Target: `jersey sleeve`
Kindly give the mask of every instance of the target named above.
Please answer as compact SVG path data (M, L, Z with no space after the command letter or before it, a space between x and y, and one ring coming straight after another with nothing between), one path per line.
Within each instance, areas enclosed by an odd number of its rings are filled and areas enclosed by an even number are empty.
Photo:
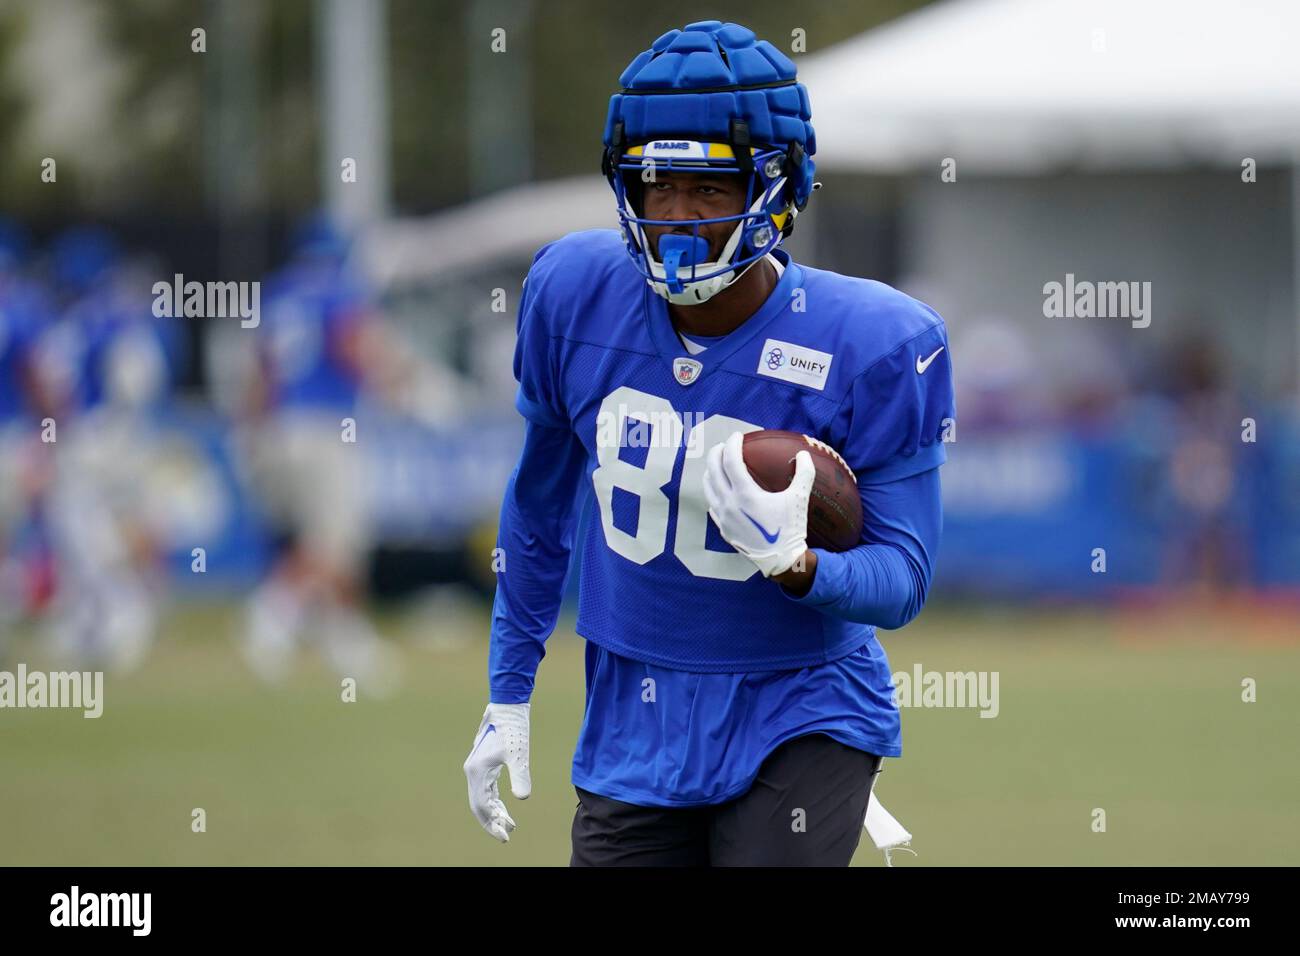
M937 467L904 478L875 483L860 482L859 489L864 511L864 539L857 547L839 553L816 549L817 565L810 591L798 598L782 587L786 597L832 616L889 629L901 628L919 613L927 597L942 526L941 488Z
M941 320L886 353L856 377L832 419L830 443L838 449L860 480L867 483L891 482L935 468L946 461L943 437L955 415L951 360L944 326ZM918 303L919 307L934 315L932 311Z
M554 628L561 605L584 484L586 452L577 436L568 427L553 429L530 422L526 425L524 449L503 497L497 543L502 560L498 568L490 634L489 691L492 703L521 703L529 701L546 642Z
M550 328L545 305L547 281L547 254L554 244L549 244L539 251L524 282L517 321L517 340L513 363L514 376L519 384L515 401L516 408L529 421L548 428L563 428L569 425L558 383L557 343Z

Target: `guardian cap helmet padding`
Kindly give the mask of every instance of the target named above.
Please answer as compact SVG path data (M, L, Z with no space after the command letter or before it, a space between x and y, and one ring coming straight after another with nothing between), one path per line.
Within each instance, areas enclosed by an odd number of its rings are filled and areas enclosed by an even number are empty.
M815 140L806 88L797 82L794 64L776 48L739 24L706 21L668 32L635 58L619 79L622 89L611 97L605 130L602 169L615 193L624 241L635 265L657 293L678 305L704 302L730 285L792 232L795 215L805 207L813 188ZM732 216L693 220L692 236L662 234L657 260L647 241L644 227L683 223L644 218L643 188L659 171L700 172L707 171L746 176L745 212ZM700 233L700 225L730 221L736 224L717 261L707 262L708 242Z

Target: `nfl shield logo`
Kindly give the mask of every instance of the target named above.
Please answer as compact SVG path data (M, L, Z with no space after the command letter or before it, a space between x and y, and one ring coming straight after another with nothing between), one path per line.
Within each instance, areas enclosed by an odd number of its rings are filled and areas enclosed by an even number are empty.
M681 385L686 386L692 384L697 378L702 368L702 362L689 358L679 357L674 360L673 368L675 378Z

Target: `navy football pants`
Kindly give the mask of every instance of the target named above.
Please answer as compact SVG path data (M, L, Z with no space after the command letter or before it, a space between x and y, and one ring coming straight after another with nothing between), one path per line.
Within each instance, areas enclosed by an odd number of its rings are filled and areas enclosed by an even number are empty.
M819 732L789 740L767 755L749 792L725 803L701 807L667 808L632 805L576 788L579 801L572 827L572 866L848 866L860 840L870 792L882 763L882 757L846 746Z

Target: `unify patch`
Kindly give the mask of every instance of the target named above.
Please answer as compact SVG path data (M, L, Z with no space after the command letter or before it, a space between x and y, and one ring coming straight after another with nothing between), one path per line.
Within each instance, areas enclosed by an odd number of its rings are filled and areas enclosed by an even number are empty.
M833 354L774 339L766 339L758 361L757 373L821 390L825 387Z

